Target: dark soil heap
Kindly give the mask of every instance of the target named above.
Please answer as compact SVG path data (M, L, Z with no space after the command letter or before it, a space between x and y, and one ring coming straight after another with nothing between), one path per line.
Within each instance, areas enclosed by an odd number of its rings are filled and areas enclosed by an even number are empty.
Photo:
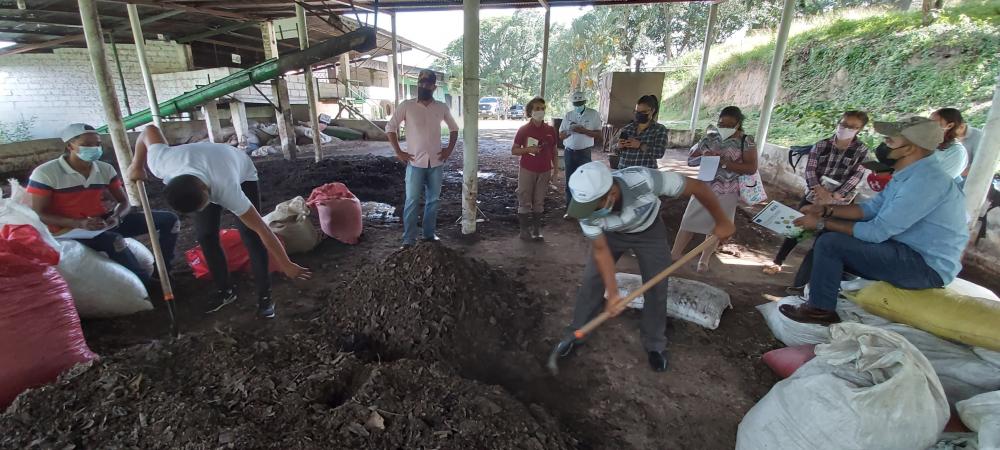
M336 324L333 328L368 339L381 360L408 357L447 361L457 367L463 375L492 382L512 370L538 371L542 366L528 354L529 333L535 333L541 321L541 305L529 293L524 285L484 262L466 257L449 248L434 244L422 244L392 254L372 270L360 270L358 277L333 294L328 319Z
M133 347L94 363L92 367L74 378L24 394L0 419L0 447L5 448L296 448L443 448L466 449L507 448L570 449L575 443L541 407L522 404L500 388L464 379L439 364L407 359L381 364L364 362L347 353L338 352L333 344L322 338L322 329L278 337L218 332L185 336L174 342Z

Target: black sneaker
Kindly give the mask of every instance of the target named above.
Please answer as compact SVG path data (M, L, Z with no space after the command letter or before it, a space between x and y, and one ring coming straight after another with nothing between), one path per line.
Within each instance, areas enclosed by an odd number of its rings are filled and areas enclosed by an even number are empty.
M668 366L667 356L667 352L665 350L660 352L654 351L648 352L648 359L651 367L653 371L658 372L663 372L667 370Z
M272 319L276 316L275 311L275 306L273 300L269 297L265 297L260 299L258 303L257 316L264 319Z
M229 288L224 291L218 291L216 297L211 299L208 304L205 313L213 313L219 310L225 306L234 302L237 300L237 294L233 288Z

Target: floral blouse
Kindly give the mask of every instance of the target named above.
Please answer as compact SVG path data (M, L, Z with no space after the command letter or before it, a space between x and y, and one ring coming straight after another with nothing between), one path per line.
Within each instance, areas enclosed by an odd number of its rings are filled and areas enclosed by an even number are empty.
M701 162L701 151L716 151L721 153L723 164L727 161L742 163L744 153L757 151L753 136L744 134L741 138L731 137L723 141L717 132L710 132L690 149L688 161L688 166L699 166ZM738 193L740 188L739 181L740 174L724 169L720 166L716 173L715 179L709 183L713 191L718 195ZM698 156L694 155L698 151Z

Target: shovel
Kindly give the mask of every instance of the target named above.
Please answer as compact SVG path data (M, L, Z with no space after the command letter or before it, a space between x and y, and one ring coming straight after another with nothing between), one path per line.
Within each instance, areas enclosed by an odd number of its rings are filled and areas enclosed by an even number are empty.
M615 306L625 305L643 294L710 246L715 244L718 240L717 236L712 235L699 245L634 291L620 300ZM561 349L565 348L574 341L583 339L612 316L606 311L604 311L592 319L580 329L575 330L571 336L558 343L549 356L547 367L553 375L558 375L558 360Z

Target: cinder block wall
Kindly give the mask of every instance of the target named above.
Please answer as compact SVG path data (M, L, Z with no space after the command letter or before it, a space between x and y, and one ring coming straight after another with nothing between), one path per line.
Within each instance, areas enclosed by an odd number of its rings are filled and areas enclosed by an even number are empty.
M0 58L0 121L9 122L18 120L21 116L28 118L35 116L36 120L32 131L35 138L54 137L66 123L79 122L98 124L106 123L87 50L83 48L56 49L51 53L31 53L11 55ZM146 41L147 57L152 73L169 73L189 70L189 50L186 45L160 41ZM144 110L148 105L134 45L120 43L117 47L132 111ZM107 58L112 71L114 84L124 116L126 110L120 81L110 45L106 45Z

